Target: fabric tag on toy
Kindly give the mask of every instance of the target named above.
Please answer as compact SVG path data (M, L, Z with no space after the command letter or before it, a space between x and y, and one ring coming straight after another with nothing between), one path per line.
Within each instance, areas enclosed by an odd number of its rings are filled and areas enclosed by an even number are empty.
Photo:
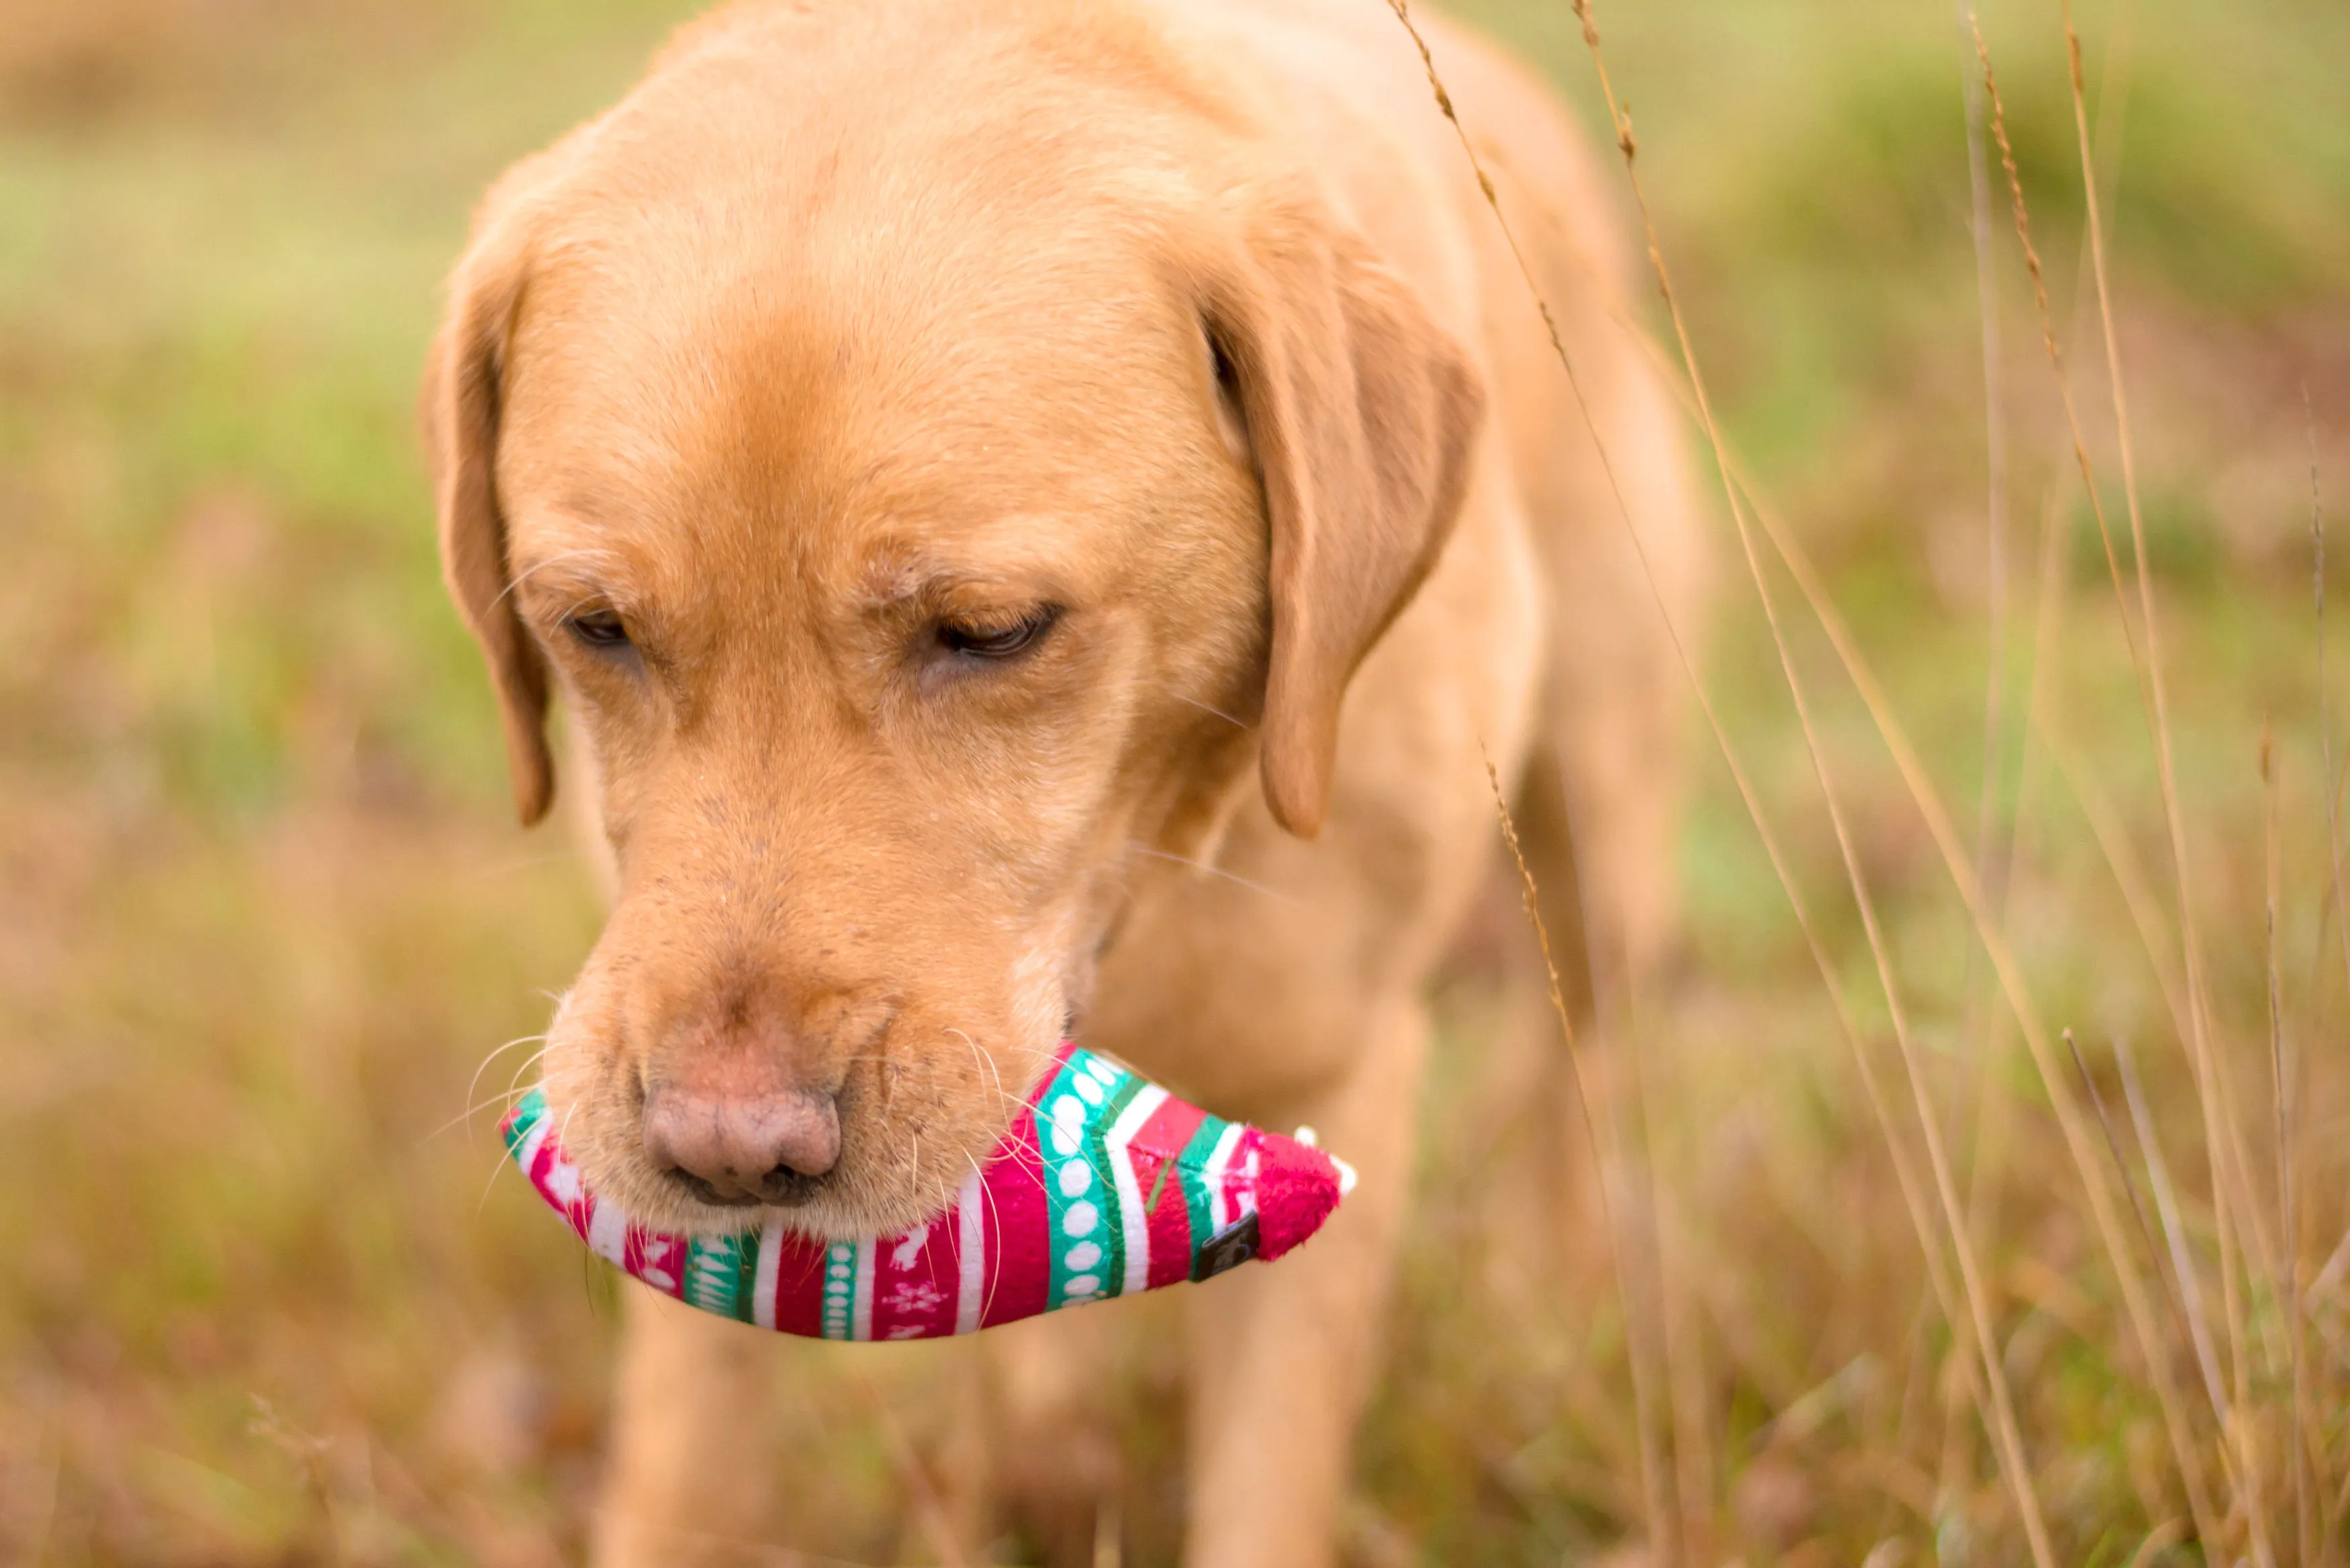
M1209 1278L1253 1259L1276 1260L1315 1233L1354 1182L1351 1169L1309 1143L1215 1117L1143 1077L1067 1043L993 1155L967 1179L949 1210L899 1235L825 1239L804 1236L776 1220L756 1233L685 1237L648 1231L590 1191L556 1138L542 1091L531 1090L501 1125L509 1153L543 1198L597 1253L649 1286L707 1312L783 1332L837 1340L913 1339L959 1334L1119 1295Z
M1253 1212L1245 1215L1210 1240L1199 1251L1193 1264L1191 1278L1195 1281L1203 1281L1248 1261L1258 1253L1259 1242L1258 1216Z

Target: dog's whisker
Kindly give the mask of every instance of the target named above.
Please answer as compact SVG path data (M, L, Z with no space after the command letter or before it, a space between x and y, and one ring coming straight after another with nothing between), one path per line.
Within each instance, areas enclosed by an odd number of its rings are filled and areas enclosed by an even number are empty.
M994 1091L1000 1099L1008 1098L1003 1085L1000 1072L991 1055L980 1047L977 1042L966 1032L958 1028L950 1028L945 1032L963 1041L976 1060L994 1080Z
M467 1086L467 1107L417 1139L420 1147L467 1121L483 1110L515 1096L512 1083L504 1093L482 1100L473 1100L483 1074L496 1057L519 1045L546 1039L545 1035L526 1035L506 1043L489 1053L476 1068ZM525 1060L516 1072L517 1076L546 1054L543 1048Z
M1166 851L1138 842L1129 842L1129 848L1149 857L1189 867L1229 881L1292 907L1304 908L1302 901L1292 896L1207 862Z
M543 1061L552 1049L551 1045L544 1046L519 1064L511 1077L504 1097L509 1100L516 1098L528 1091L522 1086L521 1079L535 1065Z
M457 1127L469 1122L482 1112L510 1105L529 1091L517 1086L511 1087L473 1103L463 1111L419 1137L417 1147L421 1147Z
M468 1100L478 1089L481 1076L491 1064L506 1052L520 1045L546 1040L547 1035L542 1033L517 1037L504 1044L488 1053L477 1065L465 1091Z
M544 1060L553 1051L553 1044L545 1044L516 1064L510 1076L507 1090L509 1097L518 1093L522 1078L536 1065Z
M584 857L586 852L577 847L522 857L481 868L471 873L468 881L480 882L516 873L543 865Z
M1002 1215L993 1191L985 1180L985 1175L975 1156L967 1155L966 1158L971 1165L979 1195L987 1207L988 1215L999 1235L1003 1233ZM983 1313L993 1304L994 1293L991 1290L983 1307Z
M1177 694L1176 700L1187 705L1201 711L1225 722L1236 728L1245 731L1253 727L1245 722L1212 705L1187 696Z
M512 1162L502 1149L498 1156L492 1163L488 1178L482 1187L477 1203L474 1219L477 1222L485 1211L488 1199L494 1189L499 1178Z

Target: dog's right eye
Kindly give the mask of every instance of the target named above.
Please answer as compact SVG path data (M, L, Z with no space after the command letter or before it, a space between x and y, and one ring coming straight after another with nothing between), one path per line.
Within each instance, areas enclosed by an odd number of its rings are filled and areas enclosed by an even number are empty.
M1040 607L1008 626L976 625L950 622L939 626L937 636L941 646L952 652L974 659L992 660L1008 659L1025 650L1057 621L1064 611L1057 604Z
M583 645L598 651L611 651L630 647L630 639L625 623L619 615L608 610L589 610L567 617L563 623L568 632Z

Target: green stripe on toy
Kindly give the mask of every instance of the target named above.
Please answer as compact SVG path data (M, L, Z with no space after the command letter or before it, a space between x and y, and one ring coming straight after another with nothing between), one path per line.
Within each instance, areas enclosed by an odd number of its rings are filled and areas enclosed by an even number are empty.
M1310 1144L1213 1116L1133 1073L1068 1043L990 1159L965 1182L950 1210L900 1235L826 1239L803 1236L776 1221L752 1234L681 1237L647 1231L591 1192L555 1135L543 1093L531 1090L501 1127L510 1154L538 1192L595 1251L638 1280L706 1312L787 1333L839 1340L909 1339L957 1334L1114 1296L1206 1278L1252 1258L1274 1260L1312 1236L1352 1186L1352 1170Z

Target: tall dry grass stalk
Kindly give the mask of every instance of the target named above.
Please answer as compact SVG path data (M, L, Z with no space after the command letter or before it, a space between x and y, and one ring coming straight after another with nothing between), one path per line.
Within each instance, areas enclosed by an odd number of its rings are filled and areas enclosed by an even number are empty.
M1860 864L1834 773L1827 764L1805 686L1796 667L1736 483L1671 281L1638 172L1635 132L1607 76L1595 18L1586 0L1576 0L1575 9L1596 65L1648 242L1648 254L1675 331L1696 412L1722 475L1729 511L1794 707L1878 980L1911 1094L1940 1217L1955 1249L1975 1349L1981 1357L1991 1405L1993 1439L2037 1563L2051 1563L2053 1555L1998 1354L1989 1303L1940 1133L1941 1116L1934 1106L1873 898ZM1929 1231L1922 1233L1929 1248L1939 1253L1939 1242Z
M2179 938L2185 971L2194 1052L2210 1151L2216 1168L2235 1153L2244 1217L2257 1222L2257 1210L2250 1206L2250 1166L2219 1128L2235 1128L2224 1072L2213 1054L2201 941L2195 917L2191 867L2177 786L2167 684L2119 347L2115 323L2095 167L2089 139L2081 47L2069 0L2062 0L2068 77L2083 177L2091 260L2116 425L2119 464L2131 533L2144 649L2143 681L2149 697L2162 807L2172 858ZM2238 1407L2248 1406L2250 1373L2245 1362L2245 1311L2233 1257L2237 1216L2226 1179L2213 1183L2213 1200ZM2265 1532L2259 1453L2249 1431L2237 1428L2256 1553L2273 1557Z
M2006 559L2010 483L2004 398L2003 345L1997 294L1981 89L1970 60L1960 68L1969 180L1969 227L1977 286L1983 379L1985 484L1986 658L1981 777L1975 855L2004 917L2005 878L2002 870L2013 853L1999 837L1999 806L2002 771L2009 572ZM1972 1108L1979 1145L1994 1032L1999 1019L1995 995L1978 998L1974 950L1968 950L1961 989L1970 1013L1964 1033L1971 1060L1950 1118L1954 1134L1961 1116ZM1975 1214L1983 1199L1984 1168L1979 1157L1969 1164L1973 1179L1966 1210L1971 1236L1980 1239ZM1962 40L1966 28L1966 9L1962 0L1955 16Z
M2050 1054L2046 1033L2033 1015L2004 940L1991 922L1981 883L1951 835L1947 815L1883 703L1870 700L1871 715L1887 741L1953 876L2021 1023L2088 1195L2100 1235L2122 1287L2136 1333L2147 1358L2182 1477L2201 1527L2209 1536L2213 1519L2196 1457L2133 1258L2116 1226L2100 1166L2090 1152L2077 1107ZM1755 554L1731 469L1664 260L1638 169L1637 146L1628 119L1612 87L1588 0L1574 0L1585 41L1593 57L1648 243L1649 258L1675 329L1700 421L1721 464L1734 523L1804 729L1806 743L1835 815L1833 789L1760 562ZM1847 836L1838 825L1839 845L1896 1021L1896 1032L1918 1093L1928 1147L1946 1210L1955 1210L1955 1197L1949 1191L1947 1161L1941 1158L1922 1081L1899 1019L1898 1000L1876 929L1866 892L1852 857ZM1976 28L1996 129L2012 176L2012 161L2007 149L1995 84ZM1808 571L1795 572L1824 626L1832 621L1825 593L1814 593ZM1864 666L1846 651L1846 639L1831 636L1866 697L1875 681L1863 679ZM2036 1553L2044 1556L2047 1543L2034 1510L2026 1507L2025 1524ZM1952 1213L1953 1235L1963 1244L1966 1231ZM1782 553L1793 569L1797 560L1782 543ZM1969 1253L1960 1251L1963 1271ZM2085 446L2081 452L2085 471Z
M2332 901L2346 979L2350 981L2350 927L2343 924L2343 856L2340 827L2340 795L2335 780L2326 678L2325 596L2325 545L2322 493L2314 411L2305 382L2301 388L2309 463L2314 617L2322 786L2326 803L2328 876L2325 892ZM2303 1480L2311 1451L2324 1453L2324 1433L2309 1429L2318 1415L2308 1384L2311 1368L2302 1314L2316 1292L2315 1282L2303 1282L2298 1232L2289 1225L2285 1243L2293 1266L2290 1275L2295 1320L2293 1382L2297 1418L2294 1435L2297 1485L2316 1483ZM2317 1527L2325 1562L2334 1561L2342 1500L2319 1497ZM2322 997L2316 973L2320 966L2314 957L2311 989ZM2318 945L2323 946L2323 907Z
M2325 540L2321 483L2314 411L2305 382L2301 389L2309 459L2311 531L2318 715L2323 772L2321 781L2325 788L2330 872L2328 885L2344 963L2345 981L2350 981L2350 906L2344 903L2344 867L2340 825L2341 792L2336 780L2326 686L2325 585Z
M1856 1062L1875 1116L1887 1146L1945 1319L1962 1340L1969 1338L1981 1366L1981 1384L1970 1372L1963 1381L1979 1404L1987 1386L1991 1407L1978 1412L1991 1434L2038 1563L2050 1565L2054 1556L2032 1484L1981 1284L1958 1208L1922 1076L1847 830L1839 813L1835 825L1856 898L1863 909L1918 1104L1944 1227L1957 1247L1968 1301L1962 1317L1944 1271L1940 1240L1919 1195L1920 1186L1859 1029L1846 1007L1832 963L1819 940L1794 877L1678 628L1673 626L1647 552L1548 302L1544 296L1420 33L1410 19L1406 0L1388 2L1418 49L1439 109L1451 123L1539 312L1605 468L1617 505L1679 661L1791 905ZM1727 479L1729 458L1702 392L1643 195L1639 199L1652 261L1673 313L1703 421ZM1730 500L1791 686L1800 705L1802 694L1732 485ZM1610 88L1609 105L1628 168L1636 152L1630 127ZM1817 771L1833 801L1833 785L1806 710L1803 718ZM1595 23L1580 0L1576 10L1605 80ZM1650 1486L1652 1523L1658 1511Z
M2282 1242L2282 1273L2275 1283L2286 1313L2288 1367L2291 1383L2291 1419L2288 1431L2296 1529L2297 1561L2305 1564L2314 1560L2315 1534L2303 1435L2307 1397L2304 1375L2293 1159L2293 1079L2287 1069L2277 926L2281 880L2273 729L2264 713L2260 745L2260 768L2262 783L2265 965L2277 1186Z
M1667 603L1550 305L1534 276L1496 192L1459 117L1423 37L1410 18L1406 0L1388 0L1418 49L1438 107L1452 128L1538 310L1603 464L1619 520L1625 527L1679 664L1791 908L1859 1071L1874 1116L1891 1156L1906 1207L1928 1263L1930 1281L1944 1318L1963 1339L1966 1322L1948 1278L1937 1231L1922 1198L1922 1187L1857 1023L1851 1016L1829 958L1778 840ZM1997 1435L2004 1473L2026 1518L2039 1516L1995 1345L1978 1299L1970 1309L1984 1379L1970 1372L1963 1381L1984 1428ZM1651 1462L1643 1448L1644 1489L1653 1528L1664 1516ZM1553 1004L1565 1015L1554 966L1551 971ZM1990 1411L1980 1407L1986 1381L1996 1402ZM1636 1360L1636 1404L1645 1408L1648 1401L1638 1386ZM2034 1538L2044 1546L2044 1528Z
M1966 17L2074 457L2095 521L2116 607L2157 750L2178 927L2175 949L2157 910L2160 901L2096 784L2064 737L2047 677L2061 598L2061 548L2053 498L2041 541L2042 579L2025 726L2025 774L2036 742L2072 787L2119 886L2192 1067L2211 1192L2228 1340L2223 1358L2202 1303L2201 1275L2138 1076L2126 1044L2116 1042L2117 1063L2160 1219L2160 1238L2138 1199L2121 1141L2069 1031L2063 1037L2104 1134L2102 1158L2007 940L2003 857L1994 846L1991 812L2004 658L2004 433L1993 433L1989 448L1993 667L1987 685L1984 808L1972 856L1814 566L1731 454L1713 413L1640 177L1637 139L1615 91L1589 0L1573 0L1648 242L1648 254L1680 354L1670 379L1704 433L1794 709L1882 992L1917 1120L1914 1134L1899 1124L1773 831L1677 628L1666 627L1711 732L1788 900L1857 1065L1927 1264L1934 1297L1960 1345L1963 1384L1998 1459L2035 1561L2053 1563L1975 1253L1985 1190L1981 1123L1973 1190L1961 1204L1893 962L1755 535L1758 524L1825 635L1897 765L1964 906L1998 992L2018 1023L2086 1199L2147 1376L2196 1535L2210 1550L2241 1529L2257 1563L2272 1562L2247 1348L2247 1285L2268 1280L2285 1309L2282 1355L2292 1386L2293 1489L2301 1562L2314 1562L2344 1500L2323 1507L2308 1473L2314 1432L2298 1262L2293 1077L2285 1047L2272 920L2277 895L2272 878L2271 1072L2281 1239L2270 1246L2215 1042L2169 729L2169 703L2130 438L2077 31L2064 19L2076 138L2087 198L2087 270L2099 304L2137 576L2133 605L2065 370L1989 48L1971 12ZM1404 0L1389 3L1417 45L1438 105L1451 124L1538 307L1653 592L1648 559L1550 307ZM2197 1425L2170 1366L2178 1323L2199 1374L2233 1505L2223 1512L2209 1489ZM2000 432L1995 304L1985 247L1989 205L1979 136L1973 148L1979 296L1985 314L1986 410ZM2110 1189L2117 1177L2156 1275L2166 1313L2151 1295ZM2334 901L2343 908L2337 799L2328 798ZM2178 1536L2185 1521L2158 1522L2132 1560L2147 1559ZM2324 567L2312 471L2322 639ZM1661 1518L1657 1485L1648 1482L1652 1529ZM1693 1487L1702 1466L1682 1466L1681 1490ZM1676 1410L1676 1445L1695 1425ZM2334 784L2330 731L2324 735L2326 782ZM1959 1290L1949 1277L1945 1240L1958 1264ZM2350 924L2340 931L2350 972Z
M2202 1476L2201 1461L2186 1408L2169 1370L2169 1339L2161 1329L2131 1248L2116 1223L2103 1164L2087 1148L2085 1123L2064 1076L2049 1055L2049 1040L2022 984L2013 954L2007 952L2002 908L1991 907L2004 904L2004 898L1993 900L1984 871L1991 865L1991 836L1988 836L1988 801L1985 818L1976 833L1976 856L1973 864L1955 839L1951 821L1803 552L1780 526L1774 526L1769 510L1756 501L1751 482L1742 479L1714 418L1638 171L1638 142L1609 77L1589 0L1575 0L1576 19L1592 55L1647 241L1648 256L1682 357L1685 393L1722 470L1727 503L1837 838L1850 887L1887 1002L1919 1116L1922 1145L1932 1174L1941 1217L1959 1252L1960 1276L1966 1280L1971 1272L1971 1204L1960 1207L1937 1129L1939 1119L1927 1095L1927 1083L1911 1038L1896 977L1841 807L1834 775L1820 743L1813 714L1753 536L1748 504L1752 504L1764 530L1811 606L1893 754L1973 920L1977 935L2033 1056L2089 1202L2160 1409L2197 1532L2208 1543L2220 1540L2223 1523ZM2170 1002L2198 1079L2198 1102L2204 1116L2204 1143L2210 1169L2214 1173L2214 1214L2220 1244L2223 1291L2228 1295L2228 1335L2230 1335L2230 1349L2228 1349L2228 1367L2237 1382L2234 1399L2225 1395L2215 1342L2196 1303L2200 1299L2197 1271L2180 1225L2168 1215L2164 1230L2171 1238L2169 1248L2155 1248L2155 1254L2168 1250L2177 1286L2163 1279L2172 1313L2194 1345L2205 1390L2221 1433L2227 1469L2234 1476L2241 1497L2236 1500L2257 1560L2273 1561L2267 1532L2257 1451L2247 1426L2239 1418L2249 1402L2247 1361L2244 1361L2244 1305L2236 1290L2241 1277L2236 1257L2237 1226L2249 1220L2249 1227L2259 1227L2259 1215L2249 1213L2249 1163L2228 1110L2230 1099L2209 1034L2209 1002L2205 997L2199 938L2192 928L2192 885L2186 857L2186 834L2169 742L2169 700L2159 670L2159 628L2156 620L2142 505L2138 502L2134 460L2129 452L2129 431L2126 431L2126 400L2121 396L2120 351L2114 327L2109 277L2104 254L2104 222L2098 213L2095 160L2090 140L2078 38L2065 16L2065 37L2068 37L2068 67L2089 216L2089 270L2092 270L2102 326L2106 329L2106 359L2115 387L2115 411L2125 446L2125 494L2131 517L2131 554L2138 575L2137 607L2131 606L2067 378L2064 376L2064 355L2057 342L2043 274L2032 243L2025 202L2012 148L2004 131L2004 107L1998 97L1998 78L1991 68L1991 52L1970 16L1971 36L1983 70L1983 98L1991 103L1991 129L1999 145L2016 213L2017 230L2037 302L2043 340L2065 404L2065 421L2100 537L2132 664L2139 682L2160 757L2165 822L2173 860L2179 932L2178 954L2187 973L2163 981L2167 1002ZM2033 1552L2041 1562L2053 1553L2038 1516L2012 1413L2002 1413L2004 1383L1990 1348L1996 1343L1988 1326L1988 1311L1979 1299L1979 1282L1970 1282L1967 1316L1974 1320L1974 1342L1984 1357L1991 1403L1986 1425L2006 1472ZM2105 853L2123 885L2142 940L2158 963L2158 971L2169 971L2160 959L2163 943L2151 915L2147 888L2126 853L2126 840L2119 832L2107 832L2104 811L2091 810ZM1915 1202L1915 1177L1900 1146L1905 1145L1887 1106L1877 1097L1877 1083L1868 1062L1868 1054L1852 1031L1856 1060L1864 1065L1864 1079L1896 1163L1915 1221L1930 1259L1939 1258L1939 1241ZM2280 1193L2290 1189L2289 1100L2286 1100L2284 1067L2282 1067L2282 1037L2275 1052L2276 1107L2280 1107ZM2138 1228L2153 1247L2153 1234L2138 1204L2109 1120L2105 1130L2108 1131L2108 1150L2132 1208L2138 1213ZM1475 163L1476 155L1421 41L1421 61L1429 66L1429 77L1445 114ZM2049 703L2043 701L2040 673L2045 662L2035 656L2035 693L2028 706L2036 737L2056 732L2056 726L2049 724ZM2085 778L2085 770L2059 752L2059 767L2085 799L2093 799L2092 785ZM1992 684L1986 689L1986 733L1998 733L1998 671L1992 672ZM1798 920L1808 923L1785 864L1772 851L1772 866L1798 909ZM1541 309L1555 349L1568 374L1575 374L1545 302ZM2159 1145L2154 1143L2150 1119L2141 1115L2141 1146L2159 1171ZM2301 1366L2301 1330L2297 1315L2285 1327L2293 1369ZM1995 388L1995 339L1991 337L1992 327L1986 320L1986 391ZM1481 188L1506 231L1507 220L1489 179L1478 169ZM1766 839L1771 838L1756 801L1742 783L1742 796ZM1711 701L1700 696L1724 757L1735 757L1711 712ZM1944 1281L1937 1293L1955 1329L1960 1323ZM2308 1480L2296 1479L2296 1504L2298 1514L2307 1514ZM1992 484L1999 484L2004 452L1996 439L1992 448ZM2280 1284L2282 1295L2291 1295L2298 1303L2298 1274L2286 1274ZM1831 992L1836 988L1824 949L1814 950ZM1986 795L1994 776L1986 745ZM2350 929L2342 937L2345 943L2345 969L2350 969ZM2270 1253L2265 1239L2256 1239L2255 1253ZM1988 276L1983 277L1983 303L1991 309ZM2292 1251L2291 1221L2284 1231L2284 1251ZM2303 1413L2293 1415L2293 1432L2301 1432ZM2296 1438L2296 1476L2301 1476L2301 1443ZM2141 648L2134 623L2146 630L2146 647ZM1404 23L1410 26L1402 4L1395 6ZM2044 554L2054 551L2054 538L2044 541ZM2167 1178L2158 1178L2158 1189L2167 1189ZM2000 647L1998 630L1992 635L1992 649ZM1627 512L1623 520L1638 536ZM1992 557L2000 559L2000 545L1992 545ZM2331 781L2331 742L2326 774ZM2044 636L2034 640L2043 645L2035 653L2044 653ZM2303 1561L2310 1561L2308 1549L2303 1549ZM1735 779L1742 771L1732 762ZM1576 386L1576 398L1582 398L1582 388ZM2084 1075L2094 1096L2094 1085ZM2164 1209L2176 1209L2176 1203L2164 1204ZM1704 691L1691 673L1700 693ZM2043 604L2053 604L2043 594ZM1995 628L2001 622L1995 610ZM1998 501L1992 501L1992 508L1998 508ZM2308 1535L2308 1528L2303 1528L2303 1535ZM2336 877L2338 877L2338 856L2336 856Z
M2007 656L2009 474L2007 428L2004 411L2004 356L1996 283L1981 86L1969 63L1961 71L1969 182L1969 226L1976 278L1984 393L1986 633L1982 764L1975 854L1994 903L2004 904L2004 870L2010 854L1998 835L2005 727L2003 721ZM1974 970L1976 956L1970 949L1962 991L1970 1012L1964 1037L1973 1044L1974 1069L1967 1098L1977 1099L1989 1054L1986 1037L1997 1016L1993 1001L1978 1005ZM1963 37L1968 16L1962 0L1956 16Z
M1454 130L1485 201L1495 213L1514 264L1534 300L1555 354L1565 369L1582 417L1592 429L1605 474L1618 512L1627 521L1643 573L1662 614L1665 602L1643 543L1638 539L1614 462L1597 434L1591 411L1551 306L1537 286L1515 233L1503 214L1493 182L1468 137L1424 38L1409 13L1408 0L1388 0L1390 8L1415 45L1439 109ZM1610 1199L1607 1210L1614 1274L1631 1345L1636 1413L1644 1514L1652 1534L1669 1529L1673 1515L1663 1498L1663 1467L1656 1434L1653 1381L1641 1315L1635 1312L1627 1262L1633 1252L1620 1219L1621 1206ZM1544 926L1535 919L1549 980L1551 1000L1573 1046L1571 1023ZM1599 1142L1588 1099L1585 1099L1585 1121L1602 1169L1603 1193L1615 1144ZM1666 627L1679 662L1692 683L1701 682L1679 629L1666 614ZM1531 874L1521 855L1518 863L1529 900L1534 896ZM1514 856L1518 847L1504 800L1502 810ZM1578 1094L1585 1090L1579 1055L1575 1068Z
M1594 1106L1596 1090L1587 1078L1584 1055L1566 999L1548 928L1540 912L1539 889L1523 851L1497 769L1488 756L1486 769L1506 847L1518 875L1523 909L1535 939L1546 981L1548 1002L1558 1023L1586 1142L1593 1154L1594 1174L1609 1252L1610 1273L1629 1335L1637 1320L1626 1255L1627 1241L1610 1173L1622 1168L1614 1138L1602 1139ZM1636 1390L1636 1415L1643 1481L1643 1504L1653 1528L1661 1516L1660 1466L1650 1444L1651 1417L1642 1396ZM1636 1358L1636 1384L1644 1389L1648 1381Z
M2093 1108L2139 1233L2152 1253L2159 1257L2159 1244L2147 1220L2113 1121L2093 1074L2079 1047L2072 1028L2063 1030L2062 1037L2076 1070L2085 1096ZM2176 1297L2175 1282L2167 1279L2162 1282L2172 1294L2174 1310L2184 1313Z
M2116 1036L2112 1043L2116 1062L2161 1226L2163 1244L2171 1267L2171 1280L2213 1410L2224 1428L2231 1414L2211 1335L2198 1272L2193 1267L2178 1199L2127 1037Z

